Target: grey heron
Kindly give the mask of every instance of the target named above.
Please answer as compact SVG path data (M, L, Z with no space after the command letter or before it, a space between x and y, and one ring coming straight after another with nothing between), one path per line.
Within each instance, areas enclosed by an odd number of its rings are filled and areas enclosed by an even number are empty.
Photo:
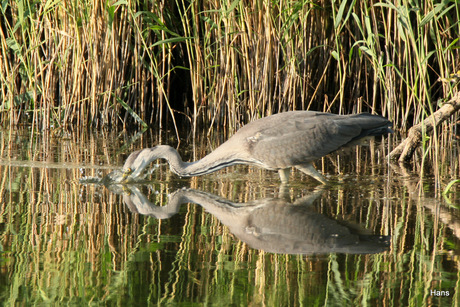
M128 157L123 167L122 181L126 182L139 176L146 167L153 161L159 159L166 159L169 163L171 171L182 177L200 176L214 172L223 168L238 164L243 164L256 166L269 170L278 171L282 183L288 183L290 168L294 167L324 184L328 181L313 167L312 162L347 145L354 144L360 139L371 136L377 136L392 133L392 123L382 116L365 113L350 115L341 115L310 111L291 111L273 115L253 121L240 129L229 139L213 151L200 160L192 162L184 162L181 157L175 149L166 145L161 145L136 151Z

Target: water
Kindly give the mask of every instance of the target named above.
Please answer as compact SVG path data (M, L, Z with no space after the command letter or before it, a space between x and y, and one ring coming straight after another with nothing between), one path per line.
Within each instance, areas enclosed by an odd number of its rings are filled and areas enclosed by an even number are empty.
M451 179L458 178L458 144L451 142L439 174L431 173L428 160L424 179L420 178L417 164L410 170L396 166L388 167L383 155L387 142L372 142L369 147L356 149L318 161L317 167L324 170L332 184L322 188L313 180L296 171L292 173L290 186L280 187L277 173L241 166L234 167L202 177L182 179L170 173L166 165L159 165L147 184L124 187L80 183L79 179L86 176L101 177L122 165L131 142L145 146L160 143L174 143L174 137L143 134L136 141L123 134L32 134L25 130L0 133L0 170L3 175L0 184L0 298L5 305L46 305L51 304L90 305L203 305L329 306L347 303L354 305L460 305L459 194L458 185L444 197L439 193ZM178 151L187 159L203 155L223 140L213 138L196 140L196 144L214 144L205 146L181 146Z

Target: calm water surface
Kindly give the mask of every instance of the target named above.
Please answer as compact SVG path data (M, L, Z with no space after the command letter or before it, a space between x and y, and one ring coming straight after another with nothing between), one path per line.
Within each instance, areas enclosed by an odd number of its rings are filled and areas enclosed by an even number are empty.
M448 305L458 306L460 302L460 258L459 187L454 185L451 192L443 197L440 192L454 178L459 178L458 144L453 140L445 149L439 167L442 171L434 176L431 170L436 163L426 160L424 167L414 164L407 169L397 165L388 165L384 158L388 144L395 141L372 142L369 146L325 158L315 164L326 173L331 184L324 188L295 170L290 185L281 187L277 173L242 166L234 167L200 178L182 179L170 173L166 165L160 164L144 185L110 187L79 183L82 176L101 177L121 166L128 153L136 148L161 143L176 145L174 137L142 134L137 136L118 134L79 134L67 133L31 134L29 130L0 132L0 198L0 297L5 305L53 304L90 305L179 305L326 306L348 303L353 305L414 306ZM197 138L194 146L183 146L194 142L184 139L179 149L185 160L202 156L223 141L217 138Z

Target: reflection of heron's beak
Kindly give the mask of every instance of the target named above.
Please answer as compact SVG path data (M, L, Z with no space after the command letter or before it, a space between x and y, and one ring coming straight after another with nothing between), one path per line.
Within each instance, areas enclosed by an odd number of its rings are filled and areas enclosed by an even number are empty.
M122 180L121 180L122 182L126 181L129 175L133 173L133 170L130 168L129 168L125 171L124 172L122 176Z
M132 191L124 185L123 184L122 190L125 195L130 196L132 193Z

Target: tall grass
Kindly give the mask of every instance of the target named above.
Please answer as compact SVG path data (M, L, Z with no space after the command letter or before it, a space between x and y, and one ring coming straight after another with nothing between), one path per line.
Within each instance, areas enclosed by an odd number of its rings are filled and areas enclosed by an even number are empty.
M98 127L133 124L160 126L175 118L193 123L204 122L210 127L215 124L235 127L254 118L290 109L311 109L344 113L367 110L390 116L397 126L405 129L436 110L438 100L447 97L457 88L446 80L459 70L460 5L455 1L331 1L215 1L106 1L74 2L65 0L36 2L22 1L6 2L1 6L0 27L0 98L1 102L0 119L4 124L32 123L41 129L60 126Z

